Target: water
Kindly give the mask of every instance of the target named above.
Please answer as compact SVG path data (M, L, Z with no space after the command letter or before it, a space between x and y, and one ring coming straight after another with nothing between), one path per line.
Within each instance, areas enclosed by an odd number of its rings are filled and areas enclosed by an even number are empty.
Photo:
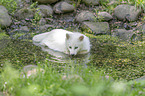
M61 52L55 51L51 49L47 48L49 47L44 46L40 46L39 43L34 43L34 45L41 47L42 51L46 52L50 55L48 59L48 61L60 63L67 63L82 64L87 64L89 61L90 53L84 54L73 56L71 56L67 54Z

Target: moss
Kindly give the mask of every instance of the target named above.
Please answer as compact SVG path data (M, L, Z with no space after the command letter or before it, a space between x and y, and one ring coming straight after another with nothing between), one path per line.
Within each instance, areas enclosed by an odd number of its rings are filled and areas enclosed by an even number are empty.
M41 49L39 47L35 46L30 42L26 41L21 41L9 40L6 46L0 50L1 55L0 56L0 64L2 64L6 61L9 60L14 66L18 68L18 67L27 65L32 64L36 64L39 60L39 62L44 60L47 53L41 51Z
M91 40L93 40L91 54L92 52L91 58L90 56L91 60L89 64L89 65L93 65L93 66L98 68L98 69L102 68L101 69L105 70L106 75L107 74L111 74L112 75L114 79L121 79L132 80L136 78L140 77L144 75L144 71L145 63L144 65L145 53L144 55L145 43L143 42L139 42L134 45L130 44L126 42L118 42L118 39L109 37L110 36L94 36L94 39Z
M0 32L0 40L4 38L9 38L8 35L5 34L5 32Z

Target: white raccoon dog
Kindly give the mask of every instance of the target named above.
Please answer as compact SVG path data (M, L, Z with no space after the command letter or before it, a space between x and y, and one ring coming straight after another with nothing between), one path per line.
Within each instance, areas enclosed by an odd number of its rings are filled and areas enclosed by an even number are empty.
M70 55L84 54L89 52L90 50L90 42L88 37L80 33L76 32L72 32L61 29L55 29L49 32L44 33L36 35L33 38L33 42L35 43L39 43L41 45L47 46L51 49L58 51L63 52Z

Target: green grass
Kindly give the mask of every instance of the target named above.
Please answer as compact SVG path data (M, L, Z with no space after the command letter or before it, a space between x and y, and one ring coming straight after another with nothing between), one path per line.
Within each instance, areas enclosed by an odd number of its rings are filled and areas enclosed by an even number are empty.
M143 96L145 95L144 90L144 85L145 81L136 82L134 81L129 81L144 75L144 69L145 65L144 60L145 56L143 53L145 48L144 39L143 42L137 42L133 45L126 42L122 42L118 41L118 39L114 37L114 38L108 35L96 36L86 33L87 36L95 40L92 50L94 54L90 56L90 61L88 64L88 68L81 64L67 63L62 64L58 63L50 62L49 63L47 55L43 55L39 48L35 47L30 42L14 41L9 43L7 48L3 49L1 57L1 63L5 66L1 67L0 80L0 90L7 94L7 96L11 95L14 96L135 96L139 94ZM27 78L23 78L22 71L23 73L22 67L29 64L36 64L38 67L38 73ZM41 68L44 69L44 73L39 71ZM110 77L110 80L105 79L105 76ZM5 63L3 62L9 60L10 61Z
M8 96L67 96L144 96L145 92L144 87L145 81L138 81L140 82L133 81L129 81L135 79L144 75L145 62L144 61L145 56L143 52L144 52L145 46L144 42L136 42L134 46L125 42L121 42L116 38L107 35L97 36L92 35L85 33L89 37L94 39L94 43L95 45L93 49L92 53L95 54L90 57L90 61L87 68L85 66L77 64L62 64L54 63L47 61L47 55L43 52L38 47L34 46L30 42L18 41L14 41L8 42L7 47L1 51L0 60L1 65L0 68L0 92L4 92ZM23 73L22 67L29 64L34 64L38 65L38 71L36 75L33 75L28 78L23 78L22 71ZM10 12L14 12L16 8L15 2L11 2L14 0L1 0L0 4L5 5ZM103 2L102 6L103 10L108 12L112 13L114 8L124 0L119 0L117 4L112 5L108 5L107 6L108 2ZM125 0L127 4L136 5L136 7L142 7L144 10L144 0ZM6 34L2 33L0 35L0 40ZM44 69L44 73L39 71L41 68ZM108 74L110 78L109 80L105 79L106 75L108 78ZM36 20L39 19L39 15L38 17L36 13ZM10 62L3 63L8 60Z
M38 64L38 70L37 74L33 75L28 78L24 78L21 72L24 72L14 69L7 61L6 63L6 67L5 65L4 70L0 76L1 85L0 87L1 91L5 92L7 95L5 96L11 96L9 95L16 96L138 96L138 94L143 94L139 96L141 96L145 95L143 87L144 87L143 83L145 83L144 81L139 82L129 81L131 82L122 81L118 81L112 80L110 75L110 79L106 79L103 71L96 70L95 68L91 67L85 68L82 66L77 66L73 64L69 65L66 65L61 72L58 69L54 68L53 64L48 65L47 62L42 64ZM45 69L43 74L39 69L41 68Z
M5 6L7 10L11 13L14 13L18 6L17 7L18 0L0 0L0 5L1 5Z

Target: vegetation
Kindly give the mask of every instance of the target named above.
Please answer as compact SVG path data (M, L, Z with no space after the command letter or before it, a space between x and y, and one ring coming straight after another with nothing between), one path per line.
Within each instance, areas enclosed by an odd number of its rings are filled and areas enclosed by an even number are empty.
M100 0L101 6L102 4L102 9L100 10L105 11L111 13L113 13L114 8L118 5L121 4L126 4L135 5L135 6L144 10L145 10L145 1L143 0L115 0L114 2L114 0L111 2L108 0ZM113 2L115 3L112 3Z
M29 78L23 76L25 75L21 73L22 71L15 70L7 61L4 68L4 70L0 76L1 86L0 86L3 91L4 92L9 96L10 94L13 96L136 96L140 95L141 96L145 95L144 90L144 81L137 82L135 81L125 82L127 81L115 81L109 76L105 76L103 72L103 71L96 70L96 68L92 67L84 68L84 66L78 66L74 64L68 65L66 63L66 67L61 71L56 70L54 67L55 64L49 63L49 66L47 61L46 64L38 64L38 69L37 74L33 75L32 74ZM44 72L40 72L40 68L44 68Z
M120 42L117 38L113 38L110 36L105 35L99 36L94 36L88 33L84 34L96 40L92 40L96 46L93 45L92 51L93 53L90 58L90 62L87 63L87 68L84 64L72 63L56 63L48 61L49 59L49 55L47 56L40 54L41 52L37 48L38 53L33 50L34 48L27 43L27 44L23 42L13 41L17 43L14 48L13 47L13 43L9 44L9 48L4 50L7 54L2 53L3 68L2 68L0 76L1 90L9 96L10 94L13 96L43 96L47 95L52 96L77 96L75 95L84 96L122 96L134 96L139 94L141 95L145 95L143 88L144 81L138 81L140 82L133 81L129 81L144 75L144 56L143 51L145 46L143 42L138 42L133 45L126 43ZM37 74L35 74L27 78L24 74L22 74L23 70L21 66L24 66L28 64L34 64L34 63L38 66L38 70ZM42 72L39 70L41 69L45 70ZM21 43L21 47L17 46L16 45L20 45ZM7 60L9 62L3 62ZM99 44L103 43L103 45ZM29 55L29 60L28 58Z
M0 5L2 5L6 7L6 10L7 8L10 13L14 13L18 6L17 5L18 1L16 0L0 0Z
M1 48L0 53L0 93L3 92L7 96L144 96L145 92L144 87L145 81L135 81L135 79L145 75L144 70L145 66L145 62L144 60L145 56L144 52L145 46L144 38L142 42L138 41L133 43L121 41L118 38L107 35L96 36L92 35L91 30L84 30L89 33L83 33L91 38L92 47L91 54L89 58L89 62L85 63L84 62L80 64L72 62L70 63L58 63L50 62L49 60L51 56L46 53L47 52L42 52L40 48L33 45L31 41L13 40L9 40L9 38L3 38L6 34L2 32L0 34L0 43L4 43L5 48ZM134 5L145 10L145 0L119 0L115 3L113 5L109 4L109 0L101 0L102 8L101 10L106 11L112 13L114 8L119 4L126 3ZM4 5L10 13L14 13L17 8L17 0L0 0L0 5ZM26 76L28 72L24 72L23 67L30 64L37 65L37 72L29 77ZM30 8L36 11L32 24L37 24L41 17L37 8L35 8L37 3L33 3ZM81 2L81 0L78 0L76 5L73 6L78 6ZM96 10L94 11L98 12L100 11ZM43 71L40 70L43 69Z

